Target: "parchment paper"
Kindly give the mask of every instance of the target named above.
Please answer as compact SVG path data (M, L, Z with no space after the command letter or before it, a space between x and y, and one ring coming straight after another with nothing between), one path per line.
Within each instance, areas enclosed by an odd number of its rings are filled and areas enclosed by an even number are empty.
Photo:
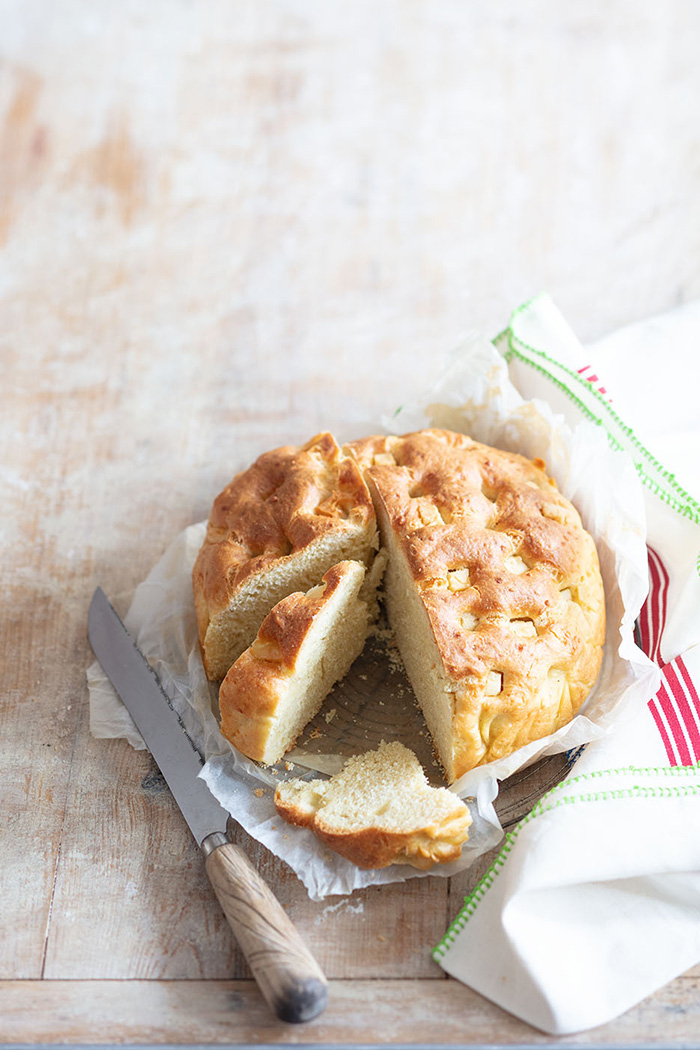
M469 802L474 822L460 860L423 872L398 864L378 871L364 871L327 850L308 829L292 828L277 816L273 801L274 786L284 777L335 772L349 754L360 753L386 739L400 739L417 753L432 783L442 783L429 736L386 625L380 622L347 677L335 687L295 748L278 767L266 769L240 755L218 732L216 688L207 681L200 658L191 587L191 570L206 529L201 522L181 532L137 591L124 623L152 665L206 760L201 774L216 797L244 828L294 869L313 899L413 877L447 876L464 869L498 842L502 834L493 806L499 781L542 756L570 750L611 731L627 703L645 702L654 667L634 644L633 627L648 587L644 516L640 484L629 457L610 448L602 431L587 423L573 432L542 402L524 402L508 377L505 363L491 343L476 335L451 355L429 392L378 425L376 430L399 433L434 425L462 431L488 444L542 458L564 494L574 502L597 545L606 592L608 622L604 662L599 678L581 713L566 727L500 761L470 772L452 788ZM97 663L88 668L92 733L99 737L124 737L136 748L144 743ZM232 464L232 473L246 464Z

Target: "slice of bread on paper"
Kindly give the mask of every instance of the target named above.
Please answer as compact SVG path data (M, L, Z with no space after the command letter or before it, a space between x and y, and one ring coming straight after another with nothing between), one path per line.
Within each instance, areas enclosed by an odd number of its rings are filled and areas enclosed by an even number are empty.
M292 824L308 827L332 850L363 868L381 868L393 863L406 864L425 870L436 864L452 861L460 857L462 844L467 840L471 817L465 803L448 789L430 787L416 755L397 741L381 744L378 749L349 759L340 773L327 780L290 780L278 785L275 794L275 805L281 816Z

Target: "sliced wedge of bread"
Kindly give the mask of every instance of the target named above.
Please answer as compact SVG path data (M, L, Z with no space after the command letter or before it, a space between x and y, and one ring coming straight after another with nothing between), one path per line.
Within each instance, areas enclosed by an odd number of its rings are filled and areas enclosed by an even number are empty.
M329 569L323 576L323 583L304 593L295 593L280 601L265 618L253 643L234 663L221 684L219 695L222 733L233 745L250 758L269 764L279 761L309 721L316 714L333 685L344 676L363 648L368 628L369 605L360 596L366 573L364 565L356 561L345 561Z
M378 749L349 759L340 773L327 780L289 780L277 786L274 803L282 817L292 824L309 827L329 848L363 868L381 868L393 863L406 864L425 870L436 864L452 861L460 857L462 844L467 840L471 817L467 805L447 788L431 788L416 755L399 742L381 743Z
M501 757L564 726L581 707L596 679L601 664L605 627L604 593L596 549L577 512L546 475L543 462L482 445L464 435L444 430L428 430L397 437L374 436L348 445L369 482L388 559L384 588L387 611L410 682L420 703L449 783L474 767Z
M342 452L331 434L322 432L302 447L283 447L261 455L251 467L234 478L213 504L204 543L193 568L193 589L202 653L207 675L212 680L222 679L232 664L252 642L264 617L282 598L317 585L325 571L343 560L358 560L370 567L378 544L375 515L368 489L353 458Z

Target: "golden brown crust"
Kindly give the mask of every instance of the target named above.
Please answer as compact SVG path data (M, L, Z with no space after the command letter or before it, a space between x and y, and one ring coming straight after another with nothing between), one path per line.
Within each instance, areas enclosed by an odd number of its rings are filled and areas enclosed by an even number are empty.
M423 832L405 833L384 831L373 828L356 831L337 832L325 828L321 819L309 820L304 814L295 813L292 807L286 807L275 799L276 807L281 816L290 823L300 826L310 826L319 839L332 850L363 869L379 869L394 864L407 864L425 871L439 863L447 863L460 857L466 834L462 835L462 826L448 830L442 827L434 829L432 834ZM450 834L460 841L450 841L442 836Z
M200 639L208 672L207 633L210 623L227 612L245 583L258 574L264 575L324 537L348 535L374 528L374 510L366 485L354 459L342 453L331 433L320 433L302 447L285 446L263 454L248 469L237 475L215 500L208 523L206 536L193 568L193 587Z
M301 447L285 446L263 454L245 471L237 475L215 500L209 520L206 537L194 568L195 591L204 596L210 610L217 611L227 608L234 590L252 574L269 569L274 562L297 552L346 521L363 522L373 520L374 512L367 488L353 460L344 456L331 433L321 433Z
M605 629L604 597L595 544L582 526L577 511L544 473L544 462L484 446L463 435L443 430L427 430L397 438L374 436L347 446L365 471L375 498L396 538L423 603L448 678L453 684L454 777L557 729L575 714L593 685L600 666Z

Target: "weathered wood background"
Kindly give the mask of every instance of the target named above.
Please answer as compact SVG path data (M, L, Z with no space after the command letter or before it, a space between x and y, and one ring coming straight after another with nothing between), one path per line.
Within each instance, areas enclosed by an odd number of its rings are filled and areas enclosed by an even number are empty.
M349 437L420 389L441 357L473 326L495 335L519 301L547 289L585 340L700 294L700 7L692 0L606 0L329 2L314 0L0 1L0 225L2 712L2 839L0 859L0 1040L104 1042L357 1041L550 1042L444 976L428 955L476 876L409 882L315 905L281 863L252 845L250 854L277 891L334 983L331 1007L316 1023L294 1030L268 1019L204 875L198 852L147 756L120 742L94 742L88 731L85 618L89 597L99 581L123 611L132 590L182 526L206 516L212 498L233 472L266 447L308 437L325 426ZM568 1042L700 1044L700 969L677 981L615 1024Z

